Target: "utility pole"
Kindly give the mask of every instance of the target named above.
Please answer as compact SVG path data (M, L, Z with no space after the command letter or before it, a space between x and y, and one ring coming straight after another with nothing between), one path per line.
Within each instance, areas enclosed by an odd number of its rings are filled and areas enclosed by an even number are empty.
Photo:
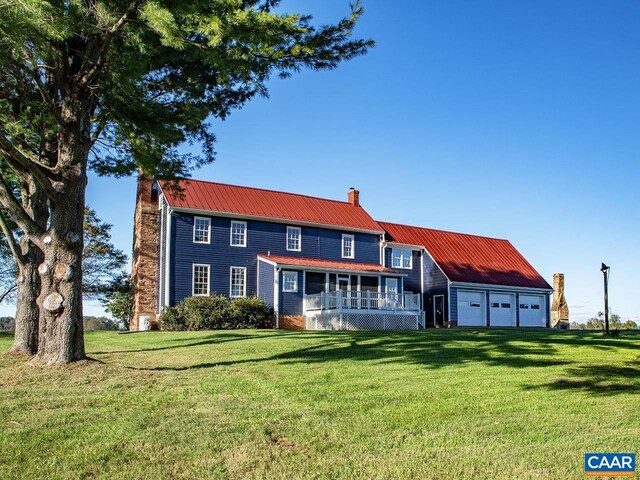
M601 266L601 270L603 274L604 280L604 302L605 308L604 312L605 318L605 335L609 335L609 318L608 295L608 279L610 267L602 263Z

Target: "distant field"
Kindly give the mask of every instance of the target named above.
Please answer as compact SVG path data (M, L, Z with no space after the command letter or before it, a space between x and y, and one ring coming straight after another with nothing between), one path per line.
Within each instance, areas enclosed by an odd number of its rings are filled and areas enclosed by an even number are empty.
M560 479L583 478L583 454L588 451L637 452L640 447L640 334L608 339L591 332L427 330L407 333L244 331L181 333L150 332L123 336L109 331L87 333L88 354L97 361L55 369L30 368L14 358L0 355L0 478L184 479L189 478L307 478ZM11 337L0 333L0 352L9 348Z

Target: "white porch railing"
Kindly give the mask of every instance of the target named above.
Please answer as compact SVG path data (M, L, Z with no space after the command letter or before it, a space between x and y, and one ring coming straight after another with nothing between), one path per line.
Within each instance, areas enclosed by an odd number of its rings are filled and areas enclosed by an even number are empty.
M412 311L421 311L420 294L408 293L398 294L367 291L338 291L336 292L324 292L319 294L307 295L304 296L304 309L305 313L314 311L354 309L361 310Z

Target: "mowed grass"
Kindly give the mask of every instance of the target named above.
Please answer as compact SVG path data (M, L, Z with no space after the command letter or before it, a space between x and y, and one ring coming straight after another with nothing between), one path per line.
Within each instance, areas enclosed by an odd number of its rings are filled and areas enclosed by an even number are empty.
M585 332L431 330L399 333L352 332L231 331L180 333L153 332L125 335L109 332L87 333L87 353L95 360L63 368L33 368L16 358L0 355L0 478L70 478L133 479L198 478L393 478L556 479L583 478L584 452L638 452L640 440L640 336L636 334L613 338ZM10 336L0 336L0 351L10 347Z

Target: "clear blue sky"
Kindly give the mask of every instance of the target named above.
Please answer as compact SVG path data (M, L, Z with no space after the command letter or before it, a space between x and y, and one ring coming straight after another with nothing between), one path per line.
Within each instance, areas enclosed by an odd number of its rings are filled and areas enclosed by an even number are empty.
M565 272L572 320L582 321L602 309L601 260L611 265L611 308L626 318L640 319L640 192L640 2L636 1L411 1L365 0L366 13L356 34L375 39L378 46L369 53L330 72L306 72L270 83L270 99L255 99L224 122L214 122L219 160L193 175L199 178L342 199L351 185L360 189L362 202L374 218L509 239L551 283L553 272ZM112 224L117 246L131 252L135 180L100 179L91 174L87 199L102 218ZM283 5L285 10L312 13L318 22L333 22L349 9L346 0L288 0ZM87 314L101 313L99 308L87 304Z

